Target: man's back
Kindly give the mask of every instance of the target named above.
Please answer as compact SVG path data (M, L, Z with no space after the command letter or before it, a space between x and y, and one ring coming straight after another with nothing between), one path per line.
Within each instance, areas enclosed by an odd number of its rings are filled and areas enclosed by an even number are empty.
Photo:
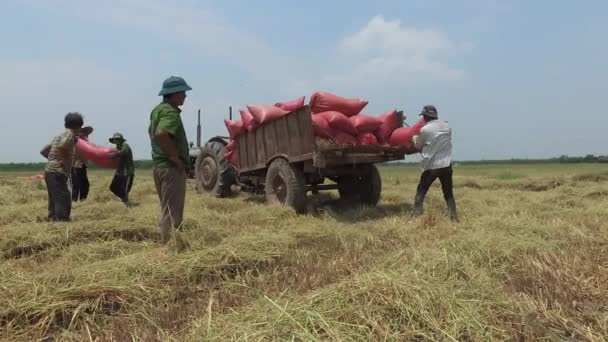
M419 136L419 144L420 144L422 160L421 164L423 171L447 167L451 165L452 155L451 130L446 122L438 120L434 120L427 123L422 129Z

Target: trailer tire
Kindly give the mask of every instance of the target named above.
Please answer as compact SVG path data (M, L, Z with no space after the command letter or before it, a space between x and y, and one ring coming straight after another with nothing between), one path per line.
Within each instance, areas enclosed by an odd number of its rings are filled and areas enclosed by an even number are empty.
M291 164L285 159L280 158L274 160L270 165L266 173L265 188L266 199L269 203L293 207L297 213L302 213L306 212L306 186L304 176L301 170L298 166Z
M337 181L339 194L341 199L346 201L364 204L370 206L376 206L380 198L382 183L380 175L376 166L372 164L364 166L363 174L359 176L345 176L339 177Z
M226 197L231 195L231 187L235 180L235 172L234 167L223 157L227 151L225 146L222 142L216 141L210 141L205 144L196 160L195 167L196 188L199 193L208 193L218 197Z

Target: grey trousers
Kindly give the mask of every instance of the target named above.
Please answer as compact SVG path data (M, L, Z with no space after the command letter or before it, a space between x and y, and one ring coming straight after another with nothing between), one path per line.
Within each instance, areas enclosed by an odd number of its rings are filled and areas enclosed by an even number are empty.
M179 229L181 225L182 221L185 202L186 186L186 173L184 169L178 168L158 168L154 167L153 173L156 189L160 202L160 218L159 223L161 235L162 243L166 243L170 240L172 229Z
M47 187L48 199L48 219L52 221L69 221L71 212L72 200L71 193L68 187L68 176L62 173L50 172L45 172L45 182Z

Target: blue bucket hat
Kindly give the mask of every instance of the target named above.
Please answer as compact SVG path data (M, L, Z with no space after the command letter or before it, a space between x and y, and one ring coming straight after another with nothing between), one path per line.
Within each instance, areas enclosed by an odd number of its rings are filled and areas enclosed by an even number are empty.
M161 96L168 95L184 91L188 91L192 89L186 82L183 78L176 76L172 76L168 78L163 82L162 88L158 95Z

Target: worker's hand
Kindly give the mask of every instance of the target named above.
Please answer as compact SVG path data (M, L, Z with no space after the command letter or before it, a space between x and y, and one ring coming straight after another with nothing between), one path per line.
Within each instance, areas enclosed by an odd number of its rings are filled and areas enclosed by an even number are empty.
M174 156L169 156L169 160L173 162L179 170L180 169L185 169L185 165L183 161L177 156L173 155Z
M418 135L414 135L411 140L414 145L416 146L418 141L418 137L419 139Z

